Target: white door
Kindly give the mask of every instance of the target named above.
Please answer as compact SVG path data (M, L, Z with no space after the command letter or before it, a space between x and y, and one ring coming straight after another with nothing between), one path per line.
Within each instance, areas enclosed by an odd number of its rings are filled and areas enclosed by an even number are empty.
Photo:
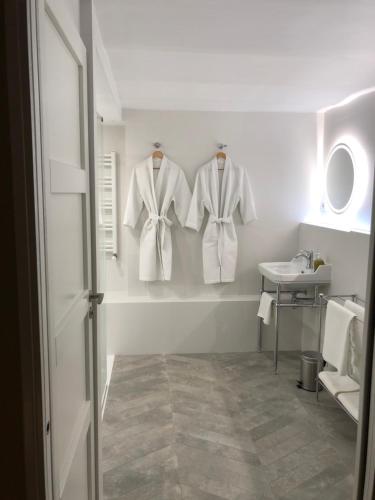
M47 309L48 323L51 417L52 475L54 499L71 500L86 500L95 498L94 480L95 434L93 412L94 405L93 372L93 344L89 294L91 287L89 187L87 120L86 51L76 27L67 18L60 0L39 0L40 89L43 129L43 166L45 225L45 238L48 298Z

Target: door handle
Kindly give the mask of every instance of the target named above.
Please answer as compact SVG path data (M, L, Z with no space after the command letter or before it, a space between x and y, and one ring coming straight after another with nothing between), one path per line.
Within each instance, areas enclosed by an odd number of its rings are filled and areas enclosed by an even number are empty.
M96 293L90 292L89 297L89 301L98 305L100 305L103 301L104 297L104 293L100 293L98 292Z

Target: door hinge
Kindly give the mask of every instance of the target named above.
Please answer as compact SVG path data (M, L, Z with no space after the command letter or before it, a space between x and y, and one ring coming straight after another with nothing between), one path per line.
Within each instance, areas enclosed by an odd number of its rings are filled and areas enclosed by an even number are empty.
M89 311L88 313L89 319L93 319L94 315L94 310L92 306L89 307Z
M48 435L50 431L50 421L48 421L46 425L46 434Z

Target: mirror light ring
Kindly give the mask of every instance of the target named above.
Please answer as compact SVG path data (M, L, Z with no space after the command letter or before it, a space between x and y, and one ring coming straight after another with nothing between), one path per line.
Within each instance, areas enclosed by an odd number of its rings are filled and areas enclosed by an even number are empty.
M354 217L362 206L367 190L369 172L368 171L368 160L366 152L358 140L353 135L346 135L340 137L335 143L330 152L328 158L325 168L325 198L329 207L330 211L339 216L344 214ZM327 176L329 163L333 155L338 149L345 149L352 159L354 174L353 187L351 195L346 205L340 209L333 207L330 201L327 190Z

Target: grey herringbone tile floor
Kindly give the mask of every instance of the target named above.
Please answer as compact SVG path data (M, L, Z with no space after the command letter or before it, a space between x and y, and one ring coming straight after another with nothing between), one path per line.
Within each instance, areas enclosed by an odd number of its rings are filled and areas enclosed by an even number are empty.
M344 413L326 394L322 394L319 403L315 403L315 395L295 388L295 380L298 375L298 357L296 353L282 353L279 374L273 375L270 353L238 353L240 354L189 355L120 356L116 358L104 418L103 441L104 489L106 499L127 500L311 500L323 498L330 500L346 500L351 498L356 427Z

